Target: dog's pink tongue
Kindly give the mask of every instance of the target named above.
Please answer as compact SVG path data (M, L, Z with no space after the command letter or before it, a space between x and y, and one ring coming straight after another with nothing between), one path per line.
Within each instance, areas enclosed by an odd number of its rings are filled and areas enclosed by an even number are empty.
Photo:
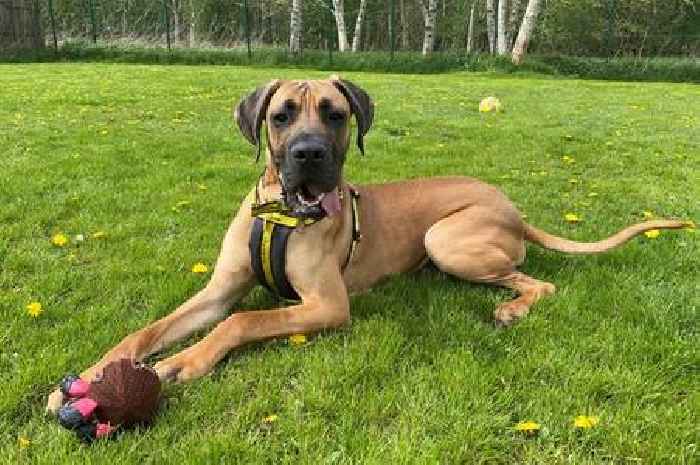
M337 189L333 189L332 191L325 194L321 202L322 207L328 216L332 216L340 212L341 208L340 200L339 198Z

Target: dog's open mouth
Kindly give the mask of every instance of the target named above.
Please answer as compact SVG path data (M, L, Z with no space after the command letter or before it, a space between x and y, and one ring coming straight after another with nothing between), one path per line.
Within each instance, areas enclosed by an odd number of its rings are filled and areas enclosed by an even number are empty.
M296 214L300 216L315 216L324 214L331 216L339 212L341 208L340 201L337 188L334 188L329 191L325 192L320 188L316 186L308 184L301 184L290 196L292 201L289 205Z
M306 184L303 184L296 192L296 198L303 207L316 207L320 205L326 193L320 191L320 189L314 187Z

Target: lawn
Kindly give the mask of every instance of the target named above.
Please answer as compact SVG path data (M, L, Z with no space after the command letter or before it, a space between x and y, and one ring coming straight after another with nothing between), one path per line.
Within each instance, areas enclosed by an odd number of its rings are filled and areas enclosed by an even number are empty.
M497 304L513 295L507 290L463 283L430 269L389 280L369 293L352 298L352 326L323 334L298 347L284 339L251 346L228 357L211 375L188 384L168 386L164 404L153 428L85 447L43 413L46 396L65 373L82 370L129 333L170 312L205 283L208 275L191 272L198 261L211 267L230 218L262 167L230 119L232 104L253 87L273 77L319 77L326 73L284 69L88 64L0 65L0 318L0 463L171 464L194 463L344 464L503 463L697 463L700 398L698 365L699 247L695 230L665 231L657 238L640 237L610 254L572 257L531 246L523 271L556 284L559 292L535 306L527 318L510 329L495 329L491 315ZM346 176L357 184L431 175L466 174L500 185L535 226L578 240L597 240L650 214L698 221L700 190L700 93L697 85L607 82L462 73L428 76L352 73L345 76L365 88L376 100L375 126L365 141L367 156L349 153ZM271 308L277 303L259 288L234 309ZM478 101L489 94L500 97L507 111L496 115L478 113ZM573 427L576 415L598 416L599 424L590 430ZM538 435L528 436L513 428L526 419L542 425ZM41 302L43 312L34 319L25 309L30 302ZM63 248L51 243L59 232L70 240ZM578 214L580 223L567 223L565 213Z

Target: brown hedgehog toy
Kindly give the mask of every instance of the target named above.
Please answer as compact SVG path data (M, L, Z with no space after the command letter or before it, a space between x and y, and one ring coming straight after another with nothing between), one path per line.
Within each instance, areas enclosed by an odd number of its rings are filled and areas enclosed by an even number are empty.
M59 410L58 419L61 425L75 432L84 441L90 443L96 439L107 437L117 429L150 424L154 417L160 400L161 386L158 376L153 369L145 365L138 364L129 359L121 359L105 366L101 377L89 383L74 375L68 375L61 381L60 388L69 401Z

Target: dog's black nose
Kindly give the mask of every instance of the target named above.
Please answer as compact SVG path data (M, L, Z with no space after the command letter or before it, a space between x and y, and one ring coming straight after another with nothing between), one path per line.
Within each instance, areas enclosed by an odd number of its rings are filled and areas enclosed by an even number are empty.
M323 144L312 141L300 141L293 145L290 151L290 153L295 162L302 164L309 164L322 162L328 156L328 148Z

